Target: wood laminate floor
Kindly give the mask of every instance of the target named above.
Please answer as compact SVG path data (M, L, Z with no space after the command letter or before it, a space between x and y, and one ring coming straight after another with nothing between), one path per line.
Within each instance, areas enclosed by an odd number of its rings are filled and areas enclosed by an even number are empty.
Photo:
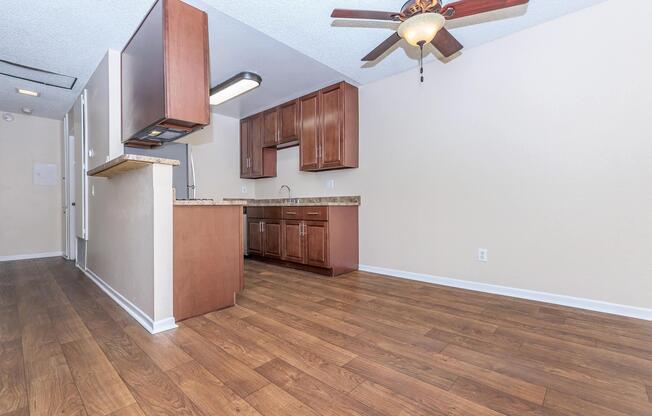
M240 306L183 322L177 330L151 336L69 263L56 259L0 263L0 416L47 415L373 415L648 416L652 415L652 323L521 300L383 277L360 272L334 279L252 262L246 264L247 290L237 299Z

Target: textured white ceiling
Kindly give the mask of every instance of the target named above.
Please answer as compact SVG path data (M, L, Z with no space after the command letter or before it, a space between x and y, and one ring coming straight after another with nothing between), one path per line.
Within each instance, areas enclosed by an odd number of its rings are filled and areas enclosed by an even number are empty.
M414 49L401 45L392 53L369 65L362 65L360 59L391 33L392 24L344 21L335 21L329 17L333 8L351 8L385 10L399 10L404 0L186 0L208 12L210 33L212 86L243 70L258 72L263 78L263 85L258 89L213 110L226 115L241 117L330 83L344 79L363 84L416 67ZM36 116L60 118L67 112L108 48L121 50L155 0L72 0L32 1L8 0L2 2L0 17L0 59L77 77L78 81L72 91L30 83L0 75L0 111L20 112L21 107L31 107ZM460 21L448 27L467 49L605 0L531 0L529 7L489 16L500 19L477 25L464 26L474 21ZM40 91L40 98L21 96L14 91L18 87Z
M41 0L37 1L7 0L1 2L0 21L0 59L76 77L78 81L72 91L19 80L0 75L0 111L20 112L21 107L33 107L33 114L41 117L60 118L69 109L92 73L109 48L121 49L154 2L153 0ZM39 91L42 96L37 98L21 96L15 92L16 87Z
M362 84L374 81L416 67L415 48L406 47L403 41L398 49L370 65L362 65L360 59L391 34L392 24L361 21L335 20L330 18L331 11L335 8L399 11L406 0L247 0L205 0L208 4L352 78ZM447 25L464 46L468 49L543 22L601 2L606 0L531 0L529 6L516 8L509 13L496 13L493 17L512 17L470 26L456 27L474 22L473 18ZM456 59L463 59L463 54Z

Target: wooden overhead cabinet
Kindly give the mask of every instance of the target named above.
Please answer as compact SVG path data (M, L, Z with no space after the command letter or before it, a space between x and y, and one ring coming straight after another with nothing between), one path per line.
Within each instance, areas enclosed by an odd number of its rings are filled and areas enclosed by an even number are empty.
M154 145L175 140L210 123L208 21L206 13L179 0L157 0L122 52L121 58L122 98L122 138L129 145Z
M241 121L241 178L264 178L276 176L276 150L300 144L300 171L318 171L358 167L358 144L359 128L358 89L344 81L250 117Z
M241 177L253 179L260 178L275 177L277 160L276 156L277 148L264 147L263 141L265 126L264 117L263 113L241 120L240 149L241 161Z
M298 100L293 100L280 106L278 110L279 114L279 145L285 146L289 144L298 144L299 136L298 128L299 116Z
M279 142L279 126L278 122L279 118L279 112L277 108L273 108L275 109L268 110L263 113L263 147L270 147L277 146Z
M299 102L300 116L299 128L300 142L300 170L305 171L316 171L358 167L359 116L358 101L358 89L350 84L342 82L301 98Z

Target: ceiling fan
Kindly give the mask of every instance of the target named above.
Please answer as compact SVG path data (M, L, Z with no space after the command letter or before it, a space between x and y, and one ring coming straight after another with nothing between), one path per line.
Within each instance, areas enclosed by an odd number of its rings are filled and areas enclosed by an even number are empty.
M464 46L444 27L446 20L450 20L498 10L512 7L528 3L530 0L462 0L443 5L441 0L408 0L403 6L400 12L392 12L340 9L334 9L330 17L335 18L393 21L399 23L398 30L363 58L362 61L374 61L403 38L411 45L418 46L421 50L420 70L422 75L423 47L430 42L443 56L447 58L460 51ZM423 82L423 74L420 80Z

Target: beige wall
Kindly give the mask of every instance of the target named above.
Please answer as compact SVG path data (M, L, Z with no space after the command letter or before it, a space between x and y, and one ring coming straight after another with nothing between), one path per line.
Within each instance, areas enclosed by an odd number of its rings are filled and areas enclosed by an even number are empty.
M240 120L212 113L211 118L211 124L202 130L195 132L180 141L191 144L195 164L197 192L197 198L205 198L219 200L226 197L247 198L253 198L255 194L255 180L240 179L239 154L239 121ZM243 192L243 185L247 192Z
M296 196L361 194L364 202L360 209L361 264L648 308L652 308L652 190L652 143L649 123L652 106L652 58L649 52L649 21L652 3L633 0L613 0L468 51L447 65L436 62L425 67L426 82L420 86L416 69L360 88L361 129L359 170L318 173L299 173L297 149L279 151L278 178L256 182L256 197L277 197L280 184L290 184ZM638 9L626 19L613 19L613 9ZM477 248L489 248L489 263L477 262ZM335 190L325 189L328 179L335 179Z
M90 178L90 186L95 190L89 197L89 221L90 237L87 243L87 269L110 287L110 291L115 292L142 311L151 322L144 323L149 330L157 322L169 320L172 315L172 166L151 165L110 178Z
M15 119L12 123L0 119L0 258L26 255L55 254L62 252L62 230L61 167L62 125L61 121L18 114L14 114ZM33 168L35 163L53 164L57 165L56 184L52 186L35 185L33 181Z

